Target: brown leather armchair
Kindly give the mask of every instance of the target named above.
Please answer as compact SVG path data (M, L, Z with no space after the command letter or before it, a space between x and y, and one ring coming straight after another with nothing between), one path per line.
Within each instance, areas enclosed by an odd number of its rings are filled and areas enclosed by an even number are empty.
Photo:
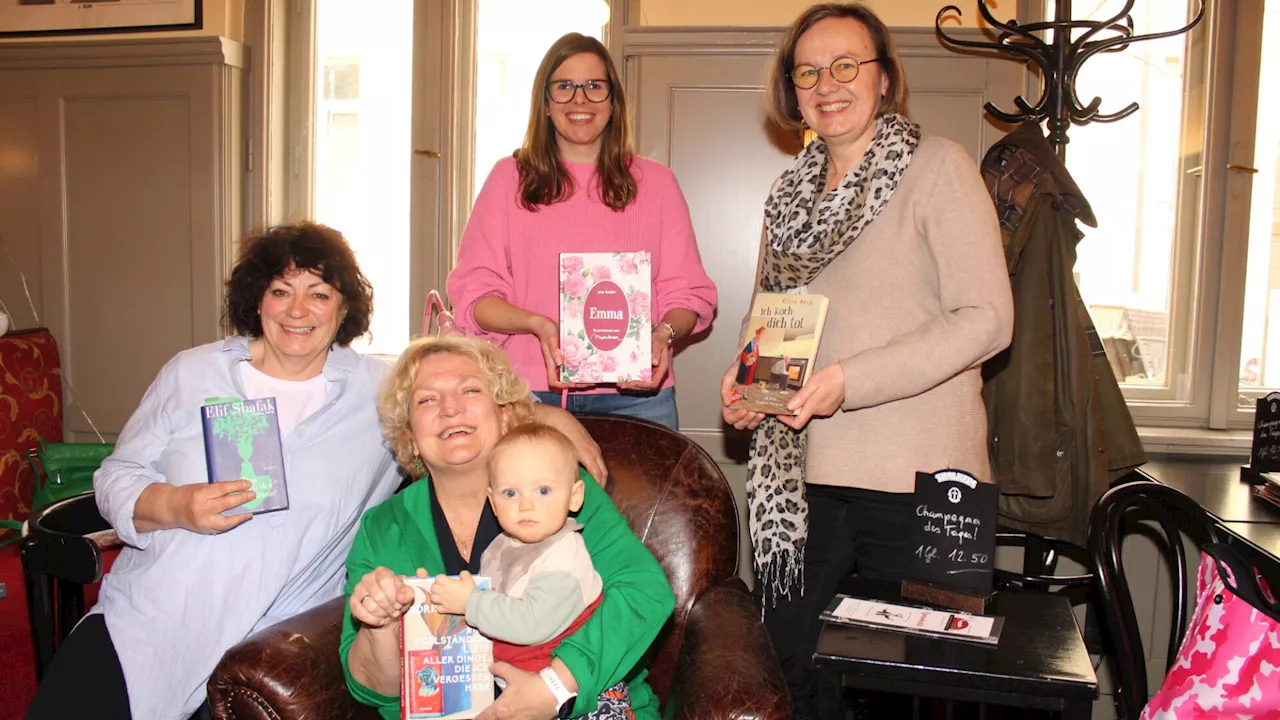
M676 596L675 612L657 640L649 680L665 709L674 704L676 718L703 719L737 718L788 719L792 712L781 670L760 619L760 610L737 575L738 517L732 492L715 463L699 446L682 435L649 423L621 417L583 416L581 421L601 446L610 471L609 493L631 527L662 564ZM339 598L257 633L226 652L207 685L214 718L243 720L248 718L281 719L377 718L372 709L357 704L347 692L337 653L344 598Z

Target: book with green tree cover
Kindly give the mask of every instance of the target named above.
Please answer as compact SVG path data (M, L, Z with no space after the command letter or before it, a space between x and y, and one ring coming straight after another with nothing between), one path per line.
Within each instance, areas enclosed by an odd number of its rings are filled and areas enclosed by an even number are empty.
M251 481L256 497L247 503L227 511L223 515L270 512L289 508L282 447L275 397L212 403L202 406L201 413L209 482L245 479Z

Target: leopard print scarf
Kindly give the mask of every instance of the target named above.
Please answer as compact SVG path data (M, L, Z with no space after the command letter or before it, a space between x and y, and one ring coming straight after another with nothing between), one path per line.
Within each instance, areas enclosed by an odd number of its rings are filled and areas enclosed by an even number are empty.
M900 115L892 114L879 117L874 137L860 163L824 198L828 153L824 141L817 139L798 155L792 167L780 177L765 204L766 247L760 280L760 292L800 292L834 259L850 246L888 204L920 140L920 127ZM804 594L803 554L807 538L807 504L805 493L806 432L791 429L769 415L751 436L747 491L756 580L766 607L776 605L779 595L789 597L795 585Z

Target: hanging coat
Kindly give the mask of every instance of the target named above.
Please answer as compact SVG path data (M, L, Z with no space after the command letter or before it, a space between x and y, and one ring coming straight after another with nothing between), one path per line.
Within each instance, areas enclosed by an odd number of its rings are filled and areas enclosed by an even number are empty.
M1099 336L1080 296L1073 276L1077 244L1083 236L1075 221L1097 227L1090 206L1034 122L1025 124L991 148L980 167L997 209L1014 297L1015 324L1012 345L984 365L984 399L987 411L993 476L1000 487L1001 525L1086 546L1088 517L1093 504L1108 488L1114 473L1146 462L1145 454Z

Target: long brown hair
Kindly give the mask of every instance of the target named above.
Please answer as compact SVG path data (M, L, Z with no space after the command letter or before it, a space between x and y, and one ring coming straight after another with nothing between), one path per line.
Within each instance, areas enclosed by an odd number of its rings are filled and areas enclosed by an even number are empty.
M633 155L630 125L621 80L606 48L597 39L570 32L557 40L546 53L538 69L533 85L528 125L523 145L514 154L520 178L519 203L524 209L536 212L539 205L548 205L568 199L575 190L574 179L559 157L554 127L549 116L549 82L553 74L567 58L582 53L591 53L600 58L605 68L610 88L611 117L603 133L603 140L597 162L597 170L602 202L615 211L621 211L636 199L637 184L630 171Z
M871 35L881 73L888 79L888 91L881 97L875 112L876 117L891 113L906 115L909 90L899 54L888 29L881 19L866 4L855 3L828 3L811 6L795 20L779 43L770 65L766 89L766 113L773 122L784 128L794 130L802 127L802 118L790 74L794 68L796 47L801 36L819 22L829 18L851 18L862 24Z

